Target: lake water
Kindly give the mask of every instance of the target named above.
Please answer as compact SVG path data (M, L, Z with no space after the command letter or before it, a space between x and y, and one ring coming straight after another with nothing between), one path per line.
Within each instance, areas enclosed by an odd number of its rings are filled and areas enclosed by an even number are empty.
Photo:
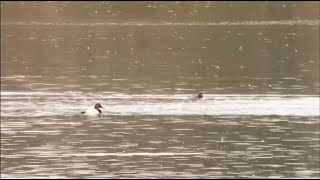
M319 2L1 2L1 178L217 178L320 178L320 147L319 18ZM104 107L101 117L87 117L79 113L98 102ZM193 98L200 92L204 92L204 99Z

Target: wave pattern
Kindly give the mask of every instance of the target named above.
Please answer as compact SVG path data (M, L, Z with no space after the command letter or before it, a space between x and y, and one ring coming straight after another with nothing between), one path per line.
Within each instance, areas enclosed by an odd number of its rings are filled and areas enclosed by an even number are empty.
M319 26L320 22L319 20L280 20L278 21L250 21L228 22L229 21L221 22L105 22L83 23L77 23L55 22L39 22L35 21L27 22L2 22L1 25L19 25L26 26L30 25L33 26L37 25L48 26L259 26L264 25L262 26L277 25L300 25L315 26Z

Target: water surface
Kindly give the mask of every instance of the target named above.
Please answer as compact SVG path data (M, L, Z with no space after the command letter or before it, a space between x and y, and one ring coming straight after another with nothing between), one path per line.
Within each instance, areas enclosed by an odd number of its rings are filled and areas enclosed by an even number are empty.
M319 2L1 2L1 178L202 178L320 178L320 164L319 31ZM105 107L101 117L89 117L79 114L88 107L93 106L97 101ZM204 99L194 99L198 92L204 92Z

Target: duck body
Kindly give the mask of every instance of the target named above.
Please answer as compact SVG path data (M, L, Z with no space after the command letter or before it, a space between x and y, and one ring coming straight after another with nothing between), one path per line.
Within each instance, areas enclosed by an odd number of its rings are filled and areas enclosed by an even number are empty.
M203 99L203 93L201 91L196 98L201 99Z
M98 103L97 102L93 108L89 108L82 112L81 113L81 114L90 115L95 115L93 116L97 115L100 115L102 113L101 108L104 108Z
M102 112L99 108L98 110L93 108L89 108L84 111L80 113L83 113L81 114L90 115L98 115L102 113Z
M202 92L198 93L197 95L193 95L189 97L187 101L191 101L194 102L202 100L204 100L204 96Z

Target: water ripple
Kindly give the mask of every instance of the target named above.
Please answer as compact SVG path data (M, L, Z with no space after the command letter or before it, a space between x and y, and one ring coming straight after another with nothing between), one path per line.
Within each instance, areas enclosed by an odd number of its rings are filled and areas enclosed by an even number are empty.
M192 94L165 95L153 94L132 95L124 94L112 94L108 92L104 92L97 94L77 92L9 92L5 91L1 93L2 104L1 102L1 110L2 116L11 117L18 117L23 116L28 117L65 115L66 116L79 116L81 111L88 107L93 106L96 102L100 102L105 108L102 115L279 115L302 116L320 116L319 105L320 100L318 96L300 95L280 95L258 94L247 95L227 94L206 94L204 99L199 100L194 98ZM231 122L235 125L239 125L238 122ZM275 129L275 131L283 131L283 129Z
M318 26L320 21L318 20L280 20L278 21L249 21L227 22L229 21L221 22L97 22L91 23L85 22L78 23L56 22L39 22L35 21L27 22L2 22L1 25L4 26L14 25L29 26L36 26L34 25L41 26L96 26L256 26L283 25L299 25L314 26Z

